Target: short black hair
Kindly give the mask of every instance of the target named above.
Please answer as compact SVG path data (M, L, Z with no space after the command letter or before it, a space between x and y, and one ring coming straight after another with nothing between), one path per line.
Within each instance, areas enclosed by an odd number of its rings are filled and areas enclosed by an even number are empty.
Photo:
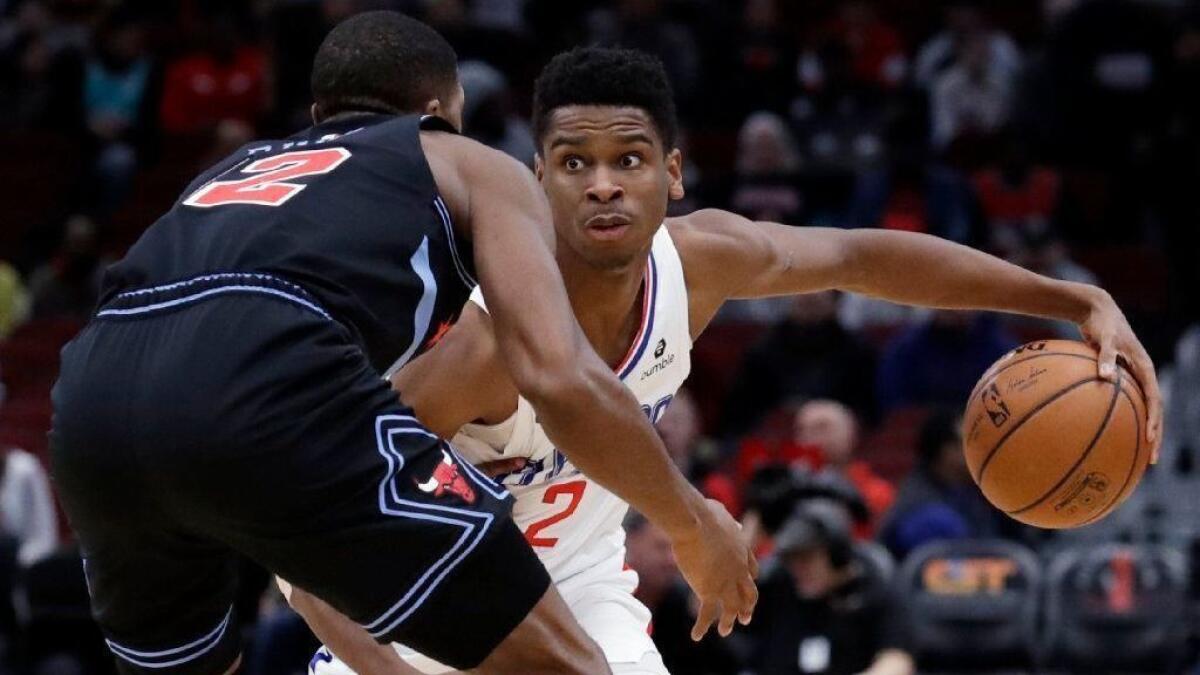
M457 82L457 55L447 41L429 26L398 12L390 11L373 11L356 14L334 27L322 42L314 60L311 81L312 93L321 115L327 118L344 112L359 111L404 114L419 113L430 99L448 95Z
M581 47L556 55L546 66L536 81L533 108L533 125L539 145L544 140L550 115L557 108L574 105L592 105L634 107L642 109L652 119L667 151L675 147L678 131L674 98L665 70L660 60L649 54L634 49L594 47Z

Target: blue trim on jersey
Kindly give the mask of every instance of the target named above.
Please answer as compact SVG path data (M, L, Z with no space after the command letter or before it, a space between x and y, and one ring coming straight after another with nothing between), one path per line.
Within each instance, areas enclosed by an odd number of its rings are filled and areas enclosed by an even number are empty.
M122 292L114 297L97 313L96 317L118 317L148 314L192 303L211 296L233 293L254 293L277 297L303 307L327 320L334 319L300 286L270 274L238 272L227 272L202 275L172 283ZM190 290L197 286L200 290Z
M434 201L434 205L441 219L447 235L451 256L460 279L469 291L479 284L467 270L460 256L454 230L453 222L444 201L439 194Z
M422 295L414 312L413 325L413 340L405 351L386 372L384 376L389 377L396 372L412 358L422 344L429 329L436 304L438 289L437 281L432 272L429 261L429 237L423 237L420 245L410 260L410 265L422 284Z
M267 295L281 298L303 307L328 320L332 320L331 316L318 306L308 301L280 290L260 286L232 285L230 286L221 286L167 301L128 309L110 309L102 310L95 315L99 317L124 316L132 316L151 313L194 302L212 296L232 293L255 294Z
M192 642L178 647L157 651L139 651L119 644L109 639L104 640L113 654L131 663L146 668L155 669L166 668L195 660L218 646L228 627L233 611L232 605L218 626L206 635Z
M362 626L373 637L378 638L391 631L411 616L428 598L446 577L478 546L493 523L495 517L489 513L401 499L396 482L402 478L399 474L405 463L404 457L392 442L395 435L401 434L425 436L437 440L436 436L428 432L415 418L405 415L381 415L376 418L377 449L387 462L388 469L379 487L379 509L384 514L457 526L463 529L462 535L452 544L447 552L427 569L399 600L373 621Z
M618 375L621 380L634 371L650 341L653 330L656 306L658 285L657 265L652 252L649 256L649 271L646 291L650 297L648 313L645 322L645 329L637 348L633 356Z

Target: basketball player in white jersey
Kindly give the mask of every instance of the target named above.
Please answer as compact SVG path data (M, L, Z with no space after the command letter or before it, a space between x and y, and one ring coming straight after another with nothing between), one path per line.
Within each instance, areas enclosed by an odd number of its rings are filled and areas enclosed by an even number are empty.
M651 57L629 50L584 48L555 57L538 79L533 116L540 149L535 168L551 204L559 241L557 257L576 316L591 344L639 399L650 420L658 420L690 370L689 348L726 300L841 289L904 303L934 307L1006 311L1074 321L1100 353L1100 377L1113 378L1116 358L1122 356L1146 390L1150 420L1146 439L1156 448L1162 409L1153 365L1110 295L1098 288L1041 277L980 252L925 235L877 230L848 231L754 223L727 211L705 210L675 218L665 218L668 200L683 197L680 152L674 148L676 130L673 104L661 65ZM544 432L508 378L491 329L485 301L477 289L458 322L434 349L393 377L393 384L429 429L453 439L458 452L475 464L486 466L515 497L514 516L582 626L604 651L615 675L666 673L648 633L649 611L633 597L637 574L624 569L624 502L579 472ZM400 646L380 648L356 626L313 597L296 591L289 598L327 645L311 662L314 675L361 673L441 673L449 670ZM909 673L905 660L879 660L869 674ZM459 477L448 471L419 487L431 491L452 488ZM455 380L432 375L440 371L457 373Z

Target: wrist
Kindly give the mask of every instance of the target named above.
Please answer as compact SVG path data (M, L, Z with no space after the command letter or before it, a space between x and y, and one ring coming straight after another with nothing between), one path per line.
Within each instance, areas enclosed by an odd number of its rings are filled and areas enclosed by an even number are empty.
M693 487L685 482L686 490L681 496L682 508L667 521L658 525L673 543L689 542L704 536L710 514L709 513L705 498Z
M1099 311L1108 309L1112 304L1112 300L1108 293L1099 287L1082 283L1062 281L1053 281L1064 300L1064 304L1057 318L1068 320L1078 325L1084 324Z

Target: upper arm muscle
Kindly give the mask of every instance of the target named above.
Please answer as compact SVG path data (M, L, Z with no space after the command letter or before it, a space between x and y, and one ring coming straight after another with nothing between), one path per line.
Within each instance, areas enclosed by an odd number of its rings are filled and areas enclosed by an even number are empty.
M515 383L528 396L555 376L568 373L584 340L576 323L553 255L554 237L548 202L530 170L504 154L470 140L444 134L430 136L437 148L426 145L426 153L440 155L437 163L430 161L443 196L453 204L452 213L468 226L474 245L476 268L489 310L498 349ZM443 179L452 189L442 188Z
M725 211L703 210L669 222L672 234L680 249L696 320L706 322L725 299L750 298L811 292L839 286L845 266L845 236L841 230L813 227L797 227L765 222L755 222Z

